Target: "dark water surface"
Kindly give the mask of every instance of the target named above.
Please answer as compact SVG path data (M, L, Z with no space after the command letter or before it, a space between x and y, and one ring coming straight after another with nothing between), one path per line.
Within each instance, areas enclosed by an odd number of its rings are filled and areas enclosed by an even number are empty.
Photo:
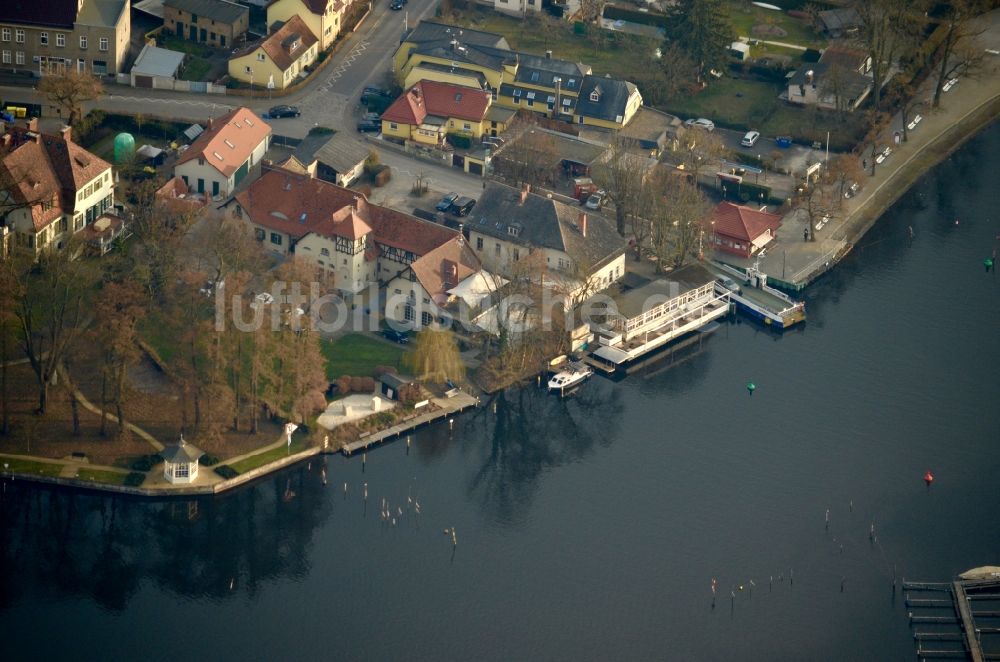
M415 435L411 451L399 442L369 453L364 473L360 457L328 459L329 486L322 486L318 460L215 500L152 502L6 485L0 507L0 647L4 659L292 660L435 659L526 660L911 660L916 652L900 594L891 592L892 575L938 582L976 565L1000 564L1000 282L981 267L1000 233L996 172L1000 171L1000 125L993 126L919 183L875 228L850 258L808 293L808 326L778 338L749 323L727 324L690 362L616 384L597 377L564 402L531 388L501 395L492 406ZM381 498L388 498L398 526L380 521ZM709 583L717 577L720 595L713 610ZM928 468L938 477L929 490L921 479ZM442 531L457 528L458 549ZM750 379L759 387L751 398L744 387ZM368 482L367 513L360 493ZM874 520L878 543L868 538Z

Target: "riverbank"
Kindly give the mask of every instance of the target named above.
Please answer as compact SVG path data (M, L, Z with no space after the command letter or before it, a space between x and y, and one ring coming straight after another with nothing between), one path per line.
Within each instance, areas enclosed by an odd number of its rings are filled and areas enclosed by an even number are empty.
M923 176L1000 116L1000 57L987 56L977 77L962 78L944 95L938 108L931 108L934 80L929 80L921 90L908 119L921 114L921 121L906 131L907 139L896 144L895 139L903 134L902 118L896 115L876 144L891 147L891 156L867 171L857 195L843 201L842 205L816 233L815 241L803 241L803 231L807 224L804 214L793 211L786 215L776 234L776 241L767 248L760 260L760 269L768 275L769 284L798 293L831 269L851 251L884 213ZM976 48L993 49L1000 47L1000 10L982 17L984 31L977 39ZM718 259L745 270L754 261L717 254ZM872 166L868 153L859 157Z

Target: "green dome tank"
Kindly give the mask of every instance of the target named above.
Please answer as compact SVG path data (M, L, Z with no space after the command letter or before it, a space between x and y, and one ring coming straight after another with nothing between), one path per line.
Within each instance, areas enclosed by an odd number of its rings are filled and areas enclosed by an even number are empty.
M121 164L131 159L135 151L135 142L134 138L130 133L122 132L115 137L114 144L114 159L116 164Z

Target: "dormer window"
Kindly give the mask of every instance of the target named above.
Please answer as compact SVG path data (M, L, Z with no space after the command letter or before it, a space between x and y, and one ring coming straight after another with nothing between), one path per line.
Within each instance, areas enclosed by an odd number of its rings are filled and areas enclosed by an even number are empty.
M521 226L518 224L512 224L507 227L508 234L511 236L517 237L521 234Z
M567 89L571 89L575 88L576 83L576 79L571 78L567 81L566 86Z
M600 92L596 89L590 93L589 97L591 102L599 102L600 96Z
M513 97L518 100L521 96L521 90L519 89L514 89L513 92Z
M531 82L537 82L539 79L539 73L537 72L532 72L530 78Z

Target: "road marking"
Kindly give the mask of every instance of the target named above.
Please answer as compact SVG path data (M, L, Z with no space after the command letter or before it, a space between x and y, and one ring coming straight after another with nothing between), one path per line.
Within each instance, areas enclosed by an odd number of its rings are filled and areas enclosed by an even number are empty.
M112 101L116 100L120 101L150 103L158 104L169 103L180 105L202 106L223 109L231 109L235 107L221 103L212 103L205 101L196 101L183 99L139 97L119 95L108 95L108 100Z

